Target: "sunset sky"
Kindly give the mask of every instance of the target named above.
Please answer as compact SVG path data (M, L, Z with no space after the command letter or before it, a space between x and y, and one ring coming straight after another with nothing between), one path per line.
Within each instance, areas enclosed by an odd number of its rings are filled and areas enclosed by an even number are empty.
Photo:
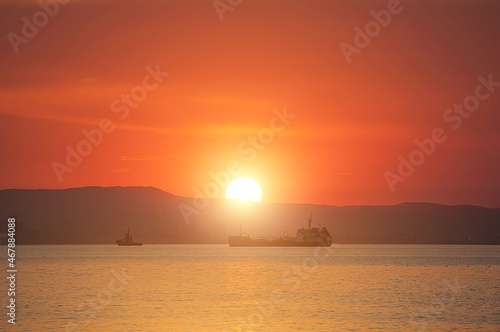
M500 85L479 88L482 97L476 111L447 114L462 120L445 121L446 111L475 93L482 82L478 77L500 83L500 1L401 1L398 7L393 1L307 1L221 0L217 11L213 1L76 0L50 8L52 16L39 13L42 9L36 1L0 1L0 101L0 188L66 188L86 186L153 186L179 196L193 196L196 188L202 191L212 180L210 173L222 173L233 160L240 166L238 177L249 177L261 184L264 202L301 203L341 205L362 204L395 204L407 201L478 205L500 208ZM414 141L430 139L435 128L441 128L447 137L411 174L390 188L386 171L398 175L399 155L406 159L418 147ZM58 177L53 163L66 164L67 148L75 149L86 137L104 121L115 129L102 135L102 141L75 167ZM373 12L388 11L388 6L394 10L389 23L369 35L369 42L347 58L341 48L342 43L356 47L356 27L364 31L366 24L374 20ZM142 101L121 101L122 96L129 94L147 92ZM24 26L38 19L37 33ZM250 143L261 132L266 142ZM290 116L285 121L272 119L285 112ZM159 71L155 79L150 72Z

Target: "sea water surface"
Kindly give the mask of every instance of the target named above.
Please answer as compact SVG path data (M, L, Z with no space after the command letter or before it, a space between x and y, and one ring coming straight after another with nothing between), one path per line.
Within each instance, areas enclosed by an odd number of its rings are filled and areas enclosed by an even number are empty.
M500 246L413 245L333 245L329 250L322 248L231 248L226 245L145 245L141 247L120 247L113 245L17 246L16 326L7 323L7 314L3 314L0 330L25 331L349 331L500 331ZM6 305L8 285L4 277L1 294Z

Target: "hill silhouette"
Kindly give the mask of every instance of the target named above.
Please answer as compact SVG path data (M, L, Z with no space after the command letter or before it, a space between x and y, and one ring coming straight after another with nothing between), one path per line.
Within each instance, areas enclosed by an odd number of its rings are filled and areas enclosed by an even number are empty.
M186 219L178 206L193 207L193 198L176 196L152 187L86 187L59 190L39 189L35 190L21 189L0 190L0 241L5 244L8 217L16 217L16 239L18 244L110 244L122 237L128 226L135 240L146 244L163 243L227 243L227 236L240 233L240 227L252 236L279 236L286 232L293 237L299 227L307 227L307 217L313 213L313 225L326 226L332 235L334 243L423 243L446 244L500 244L500 210L475 206L451 206L428 203L404 203L392 206L345 206L341 207L325 205L262 203L212 199L203 210L198 210Z

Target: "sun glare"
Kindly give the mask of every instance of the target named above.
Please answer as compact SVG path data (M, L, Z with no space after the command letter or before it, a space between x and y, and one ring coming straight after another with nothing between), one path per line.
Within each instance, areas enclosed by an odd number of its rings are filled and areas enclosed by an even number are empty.
M226 190L226 199L236 199L249 200L253 201L260 202L262 198L262 192L261 188L257 182L251 179L247 178L240 178L231 182L228 186Z

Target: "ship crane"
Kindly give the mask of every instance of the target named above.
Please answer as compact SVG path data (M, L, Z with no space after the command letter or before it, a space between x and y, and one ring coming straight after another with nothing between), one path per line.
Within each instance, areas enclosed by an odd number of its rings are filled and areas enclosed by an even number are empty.
M312 212L308 218L308 230L306 238L307 241L310 241L311 239L311 230L312 216Z
M274 238L266 237L254 239L247 234L243 232L241 219L240 222L240 236L228 236L228 242L230 247L330 247L332 243L332 238L325 226L320 230L317 228L311 228L312 218L312 212L308 219L308 228L302 228L297 231L296 237L289 237L287 234L282 237Z

